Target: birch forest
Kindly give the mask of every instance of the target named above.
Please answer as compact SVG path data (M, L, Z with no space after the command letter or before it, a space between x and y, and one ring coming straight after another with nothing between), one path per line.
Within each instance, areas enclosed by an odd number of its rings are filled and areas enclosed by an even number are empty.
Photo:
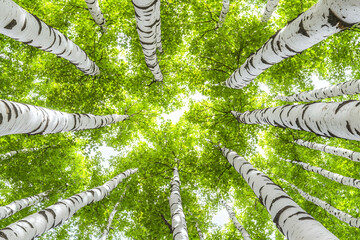
M0 240L56 239L89 240L123 239L128 240L190 239L229 240L239 239L268 240L353 240L360 239L360 143L360 0L122 0L0 0Z

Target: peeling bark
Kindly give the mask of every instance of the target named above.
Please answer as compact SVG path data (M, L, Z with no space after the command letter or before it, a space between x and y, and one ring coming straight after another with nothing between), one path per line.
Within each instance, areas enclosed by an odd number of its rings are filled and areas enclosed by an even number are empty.
M9 240L31 240L49 230L62 224L77 212L81 208L94 202L100 201L104 198L124 179L137 171L137 169L130 169L118 175L103 185L72 196L70 198L62 200L51 206L43 210L22 219L0 230L0 239Z
M35 47L47 52L51 52L57 56L65 59L69 61L85 74L90 75L96 75L100 73L98 66L94 62L90 60L86 53L78 46L57 30L46 24L35 16L29 13L11 0L0 0L0 33L16 40Z
M295 19L269 39L265 44L246 60L244 64L233 73L226 81L226 86L230 88L240 89L246 86L251 82L259 75L267 69L276 64L307 49L324 40L330 36L360 22L360 1L356 0L321 0L305 12L301 14Z
M292 240L306 239L329 240L338 239L322 225L307 213L286 194L281 187L277 185L266 175L255 168L242 157L235 152L223 147L220 150L237 172L239 172L244 179L252 189L260 201L270 214L274 223L275 223L278 229L284 234L287 239Z

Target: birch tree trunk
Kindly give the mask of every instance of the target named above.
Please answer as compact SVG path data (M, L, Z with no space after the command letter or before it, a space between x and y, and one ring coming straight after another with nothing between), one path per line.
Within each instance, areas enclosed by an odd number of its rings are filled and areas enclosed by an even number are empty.
M100 26L103 32L106 32L106 21L103 15L99 6L98 0L85 0L86 3L90 13L96 24Z
M0 239L13 240L29 240L39 236L50 229L60 225L76 213L81 208L94 202L100 201L104 198L124 179L138 170L136 169L130 169L118 175L103 185L72 196L68 199L62 200L51 206L43 210L22 219L8 226L0 231Z
M289 96L280 96L280 95L275 98L276 99L289 102L300 102L298 101L307 102L316 101L328 98L345 95L350 95L359 94L360 92L360 80L352 80L354 81L349 81L335 85L318 89L312 90L314 91L309 91L303 92Z
M240 89L248 85L254 79L265 70L287 58L295 55L307 49L324 40L328 37L343 30L355 24L360 22L360 1L356 0L320 0L320 1L295 19L269 39L265 44L246 60L244 64L231 75L226 81L226 86L230 88Z
M347 149L334 147L322 144L312 142L304 141L299 139L294 142L297 144L306 147L310 149L318 150L323 152L328 153L342 157L343 157L355 162L360 162L360 152L355 152Z
M173 178L171 182L171 192L169 200L170 207L172 220L173 235L173 239L176 240L184 240L189 239L188 235L186 222L185 217L183 210L180 192L180 180L179 176L178 169L175 167L173 171Z
M12 151L8 152L4 154L0 154L0 160L3 160L8 159L15 155L19 153L26 153L40 150L40 148L32 148L28 149L24 149Z
M160 82L164 79L160 69L156 53L156 48L162 53L161 32L160 7L160 0L132 0L135 10L135 15L137 26L137 30L144 55L146 64L154 76L155 80Z
M120 115L112 114L114 115L97 116L89 114L77 114L79 113L72 114L48 109L26 104L18 103L5 100L0 100L0 136L12 134L27 134L31 135L38 134L43 134L56 133L68 131L74 131L98 128L114 123L128 119L129 115Z
M218 23L217 24L217 28L220 28L223 24L225 20L226 16L229 11L230 4L230 0L223 0L223 4L222 9L220 14Z
M268 0L266 6L265 10L261 19L262 22L267 22L270 18L272 14L275 10L279 2L279 0Z
M316 167L302 162L294 161L286 159L280 159L300 166L304 169L321 175L329 179L348 186L354 187L360 189L360 180L348 177L343 176L339 174L328 171L319 167Z
M16 40L35 47L47 52L50 52L69 61L85 74L90 75L96 75L100 73L98 67L94 62L90 60L86 53L78 46L57 30L46 24L35 16L29 13L11 0L0 0L0 33Z
M0 209L0 220L11 216L16 213L23 209L34 205L40 202L47 196L48 192L45 192L26 198L18 200L17 200L5 206L1 206Z
M323 102L319 102L307 104L291 105L261 109L261 110L248 111L241 113L233 111L231 112L240 123L251 124L265 124L279 127L312 132L318 135L328 137L335 137L353 140L360 140L360 121L358 121L360 114L360 101L351 101L337 102L331 102L327 103Z
M126 192L126 187L125 189L119 200L115 205L108 219L107 225L102 235L99 239L100 240L106 240L109 234L113 219L117 211L118 207L122 201L123 197L124 197Z
M292 184L290 184L292 188L296 189L302 197L303 197L307 200L322 208L330 214L334 216L340 220L350 225L350 226L360 228L360 219L352 216L332 206L326 202L319 199L315 197L310 195Z
M281 187L277 185L266 175L255 168L242 157L240 157L237 153L226 148L222 147L221 149L223 154L236 171L240 173L244 179L252 189L262 204L266 207L278 229L285 235L287 239L292 240L308 239L327 240L338 239L311 216L307 213L299 206L283 191Z
M204 240L204 236L200 228L199 227L197 222L196 221L195 226L198 233L199 239L200 240Z
M236 228L242 235L244 239L245 240L251 240L250 236L246 230L239 222L237 219L235 214L231 207L222 199L220 201L226 209L228 213L230 218L233 222Z

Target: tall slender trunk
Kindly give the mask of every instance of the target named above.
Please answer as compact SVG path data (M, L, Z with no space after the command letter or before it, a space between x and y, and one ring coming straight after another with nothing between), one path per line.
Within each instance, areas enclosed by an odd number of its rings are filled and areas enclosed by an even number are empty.
M103 232L102 236L98 239L101 240L106 240L109 234L113 219L117 211L118 207L122 201L122 200L125 195L127 187L125 189L119 200L115 205L108 219L108 221L106 227Z
M289 128L311 132L321 136L343 138L351 140L360 140L360 121L358 121L360 114L360 101L351 101L337 102L319 102L307 104L291 105L261 109L262 110L247 111L243 113L232 111L232 113L240 123L251 124L266 124L284 128Z
M163 76L160 69L156 53L156 48L162 53L161 35L161 31L160 26L161 26L160 13L160 0L132 0L135 10L135 15L137 26L137 31L139 35L139 39L142 46L146 64L154 76L155 81L163 81Z
M312 172L317 173L329 179L348 186L354 187L360 189L360 180L348 177L343 176L339 174L331 172L327 170L307 164L302 162L294 161L286 159L280 159L300 166L304 169Z
M27 134L31 135L38 134L45 134L69 131L74 131L98 128L114 123L128 119L129 115L120 115L112 114L114 115L97 116L89 114L77 114L79 113L72 114L48 109L31 105L13 102L5 100L0 100L0 136L12 134Z
M85 0L86 3L88 7L90 13L96 24L100 26L103 31L106 32L106 21L103 15L99 6L98 0Z
M262 22L267 22L270 18L272 14L275 10L279 2L279 0L267 0L266 8L265 9L263 15L261 19Z
M317 150L335 155L349 159L355 162L360 162L360 152L355 152L347 149L329 146L327 145L317 143L305 141L299 139L295 141L296 144L312 149Z
M270 38L265 44L246 60L244 64L231 75L226 81L226 86L230 88L240 89L248 85L254 79L265 70L287 58L295 55L307 49L324 40L328 37L345 29L355 24L360 22L360 1L356 0L321 0L305 12L292 21L286 26Z
M218 28L222 26L225 20L226 16L229 11L230 5L230 0L223 0L223 4L222 8L217 25Z
M118 175L103 185L72 196L68 199L62 200L51 206L43 210L22 219L8 226L0 231L0 239L13 240L29 240L34 238L55 227L60 225L76 213L79 209L94 202L100 201L104 198L124 179L138 170L136 169L130 169Z
M200 240L204 240L204 236L200 228L199 227L198 223L196 221L195 226L198 233L199 239Z
M0 160L3 160L8 159L15 155L19 153L24 153L36 151L41 149L39 148L31 148L29 149L23 149L11 151L4 154L0 154Z
M352 80L354 81L350 81L344 82L339 84L310 91L303 92L289 96L280 96L280 95L275 98L276 99L289 102L300 102L298 101L307 102L316 101L328 98L346 95L350 95L359 94L360 92L360 80Z
M180 180L179 176L178 169L175 167L173 171L173 178L171 182L171 192L169 200L170 207L172 220L173 235L173 239L176 240L184 240L189 239L185 217L183 210L180 192Z
M90 75L96 75L100 73L97 65L89 59L86 53L78 46L57 30L46 24L35 16L29 13L11 0L0 0L0 33L16 40L35 47L47 52L50 52L69 61L85 74Z
M230 206L231 205L227 204L223 199L220 201L226 209L228 213L230 218L233 222L238 231L241 233L244 239L245 240L251 240L251 238L247 231L246 230L239 222L236 217L235 213L234 212Z
M1 206L0 209L0 219L3 219L9 217L23 209L34 205L40 202L47 196L48 192L45 192L26 198L18 200L17 200L5 206Z
M326 211L340 220L350 225L350 226L360 228L360 219L352 216L332 206L326 202L319 199L305 192L294 185L290 184L292 188L296 189L299 193L302 196L307 200L313 203L322 208Z
M266 207L278 229L290 240L309 239L325 240L338 239L311 216L307 213L284 192L281 187L277 185L266 175L255 168L242 157L235 152L223 147L221 149L223 154L236 171L240 173L244 179L252 189L262 204Z

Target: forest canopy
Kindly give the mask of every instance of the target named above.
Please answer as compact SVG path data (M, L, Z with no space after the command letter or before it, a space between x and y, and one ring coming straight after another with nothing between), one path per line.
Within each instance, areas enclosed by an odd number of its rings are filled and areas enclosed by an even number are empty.
M240 89L225 86L225 81L246 62L260 52L261 47L279 34L279 30L317 3L313 0L281 0L268 21L262 20L267 1L263 0L230 1L227 14L222 13L224 2L217 0L159 0L161 24L161 44L157 43L156 59L146 47L140 32L139 17L131 0L100 0L99 5L105 21L99 16L97 20L90 14L88 1L78 0L15 0L18 5L65 36L82 49L97 66L91 65L92 72L84 71L71 61L26 44L4 35L0 34L0 99L71 113L99 115L129 115L126 119L100 128L43 135L19 134L0 136L0 206L4 206L14 201L47 192L47 197L40 202L0 221L0 229L71 196L101 185L128 169L139 169L125 179L104 199L84 207L63 224L42 235L37 239L99 239L106 226L110 213L118 202L117 210L107 239L173 239L169 200L174 168L178 169L182 206L190 239L199 239L198 228L207 239L242 239L242 235L227 216L222 200L230 204L237 218L252 239L287 239L274 222L264 203L222 153L220 146L234 151L277 184L303 209L339 239L358 239L359 229L340 220L300 195L297 188L356 218L360 215L358 204L360 200L359 187L334 181L315 172L307 171L299 161L351 178L360 179L360 166L353 152L346 158L300 145L306 141L360 152L359 142L330 134L322 136L313 132L284 128L280 122L272 126L257 124L243 124L248 120L235 114L266 108L307 103L291 103L280 100L278 95L287 96L360 78L359 25L336 25L339 31L309 48L288 56L272 66L264 60L269 67ZM324 99L322 103L340 104L336 109L344 109L342 101L359 100L358 95L340 95Z

